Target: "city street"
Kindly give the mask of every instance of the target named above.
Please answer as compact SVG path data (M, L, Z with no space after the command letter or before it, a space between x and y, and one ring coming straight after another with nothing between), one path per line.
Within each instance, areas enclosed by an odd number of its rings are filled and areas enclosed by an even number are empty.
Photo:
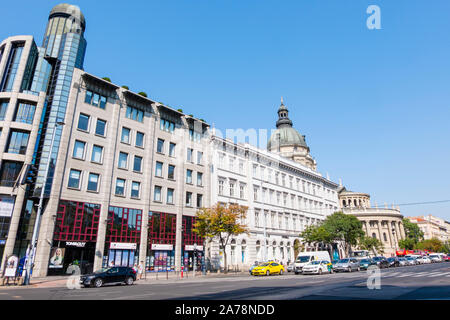
M307 300L346 299L438 299L450 300L450 263L432 264L385 269L381 269L381 290L368 290L367 285L368 274L363 271L359 272L316 275L302 275L286 274L282 276L258 277L252 277L248 275L237 275L221 278L191 278L180 280L163 280L147 282L138 282L131 286L119 285L107 286L100 288L85 288L77 290L71 290L65 287L54 288L8 288L0 289L0 300L95 300L99 299L108 300L248 300L288 300L303 299Z

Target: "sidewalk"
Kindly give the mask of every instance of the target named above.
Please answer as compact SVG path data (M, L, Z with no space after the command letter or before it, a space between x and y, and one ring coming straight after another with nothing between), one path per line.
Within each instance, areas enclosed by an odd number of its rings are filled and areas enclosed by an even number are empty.
M248 272L230 272L227 274L223 273L209 273L205 276L200 272L196 272L195 278L192 271L187 274L183 272L183 278L181 278L181 273L171 272L167 273L162 272L158 273L150 272L143 276L142 280L137 280L136 284L160 284L165 283L188 282L193 282L202 281L207 279L211 279L237 277L248 275ZM23 288L21 289L40 288L50 288L67 287L67 281L73 277L68 275L66 276L56 276L37 278L32 278L29 286L10 285L0 286L0 290L14 289Z

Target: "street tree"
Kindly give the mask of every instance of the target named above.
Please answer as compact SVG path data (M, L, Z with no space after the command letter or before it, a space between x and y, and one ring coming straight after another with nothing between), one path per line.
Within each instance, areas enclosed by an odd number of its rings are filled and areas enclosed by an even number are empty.
M403 220L403 224L406 237L406 239L410 239L414 244L414 246L421 241L424 240L424 233L422 232L417 224L413 223L409 220L409 219L405 218ZM411 244L409 243L404 243L407 244Z
M358 239L358 245L361 250L363 250L372 251L375 255L376 257L379 253L383 254L384 253L383 246L382 242L376 238L371 237L364 235Z
M332 244L334 241L333 235L331 234L330 233L324 224L319 224L321 225L311 225L306 228L299 236L303 239L304 243L312 244L316 244L318 243L322 244L326 246Z
M416 244L417 244L415 240L411 238L407 238L400 240L398 243L400 248L407 250L411 250L415 249Z
M416 249L421 250L426 250L434 252L440 252L444 251L444 243L440 240L436 238L431 238L433 239L424 240L418 243L417 242Z
M217 238L219 242L219 246L224 256L224 262L225 272L227 272L227 259L226 248L231 238L244 233L248 233L248 228L245 223L248 207L235 204L222 204L220 203L210 208L203 208L197 211L196 217L196 221L194 225L193 231L203 238L210 242L215 238Z

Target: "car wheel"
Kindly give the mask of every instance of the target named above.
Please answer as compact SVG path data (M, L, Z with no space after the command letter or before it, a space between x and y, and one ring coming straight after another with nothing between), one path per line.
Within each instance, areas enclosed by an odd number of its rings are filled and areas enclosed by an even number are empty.
M125 282L127 286L128 285L132 285L134 281L132 277L128 277Z
M266 272L266 276L270 276L270 271L269 270Z
M358 267L357 270L358 272L361 271L360 267Z
M319 269L318 274L321 275L322 273L322 269Z
M352 272L352 268L350 267L348 267L348 272Z
M99 278L95 279L93 283L94 283L94 287L98 288L102 287L103 283L103 280Z
M279 275L282 275L283 274L283 270L280 270Z

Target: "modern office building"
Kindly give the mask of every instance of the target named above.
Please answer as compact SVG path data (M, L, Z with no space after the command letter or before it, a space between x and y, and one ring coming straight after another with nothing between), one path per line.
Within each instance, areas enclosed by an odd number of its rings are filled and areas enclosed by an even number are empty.
M292 126L292 122L289 118L287 109L282 101L278 114L277 130L269 140L268 150L259 149L249 144L244 144L212 135L212 164L211 197L212 203L233 203L249 207L246 224L249 228L249 233L233 238L227 248L228 266L232 268L245 269L255 261L274 259L284 263L295 260L295 250L314 250L313 245L300 249L301 243L300 233L308 226L318 224L339 208L337 191L338 185L323 176L316 171L315 163L309 155L309 148L302 137ZM220 250L218 243L214 242L211 249L212 264L216 267L223 266L223 254ZM296 150L293 158L289 150ZM300 149L306 152L300 156ZM286 151L278 154L279 149Z
M0 187L1 200L0 205L1 216L0 249L3 259L12 254L23 256L29 246L36 213L36 205L42 189L47 163L51 161L46 190L47 199L50 193L56 157L62 128L57 128L52 158L50 155L50 146L56 124L64 119L74 68L82 68L85 54L86 42L83 36L85 29L85 20L78 6L62 4L56 6L51 10L42 46L38 48L32 36L18 36L5 39L0 45L0 85L1 127L2 133L0 149L1 172ZM26 177L30 178L30 172L33 177L24 184Z

